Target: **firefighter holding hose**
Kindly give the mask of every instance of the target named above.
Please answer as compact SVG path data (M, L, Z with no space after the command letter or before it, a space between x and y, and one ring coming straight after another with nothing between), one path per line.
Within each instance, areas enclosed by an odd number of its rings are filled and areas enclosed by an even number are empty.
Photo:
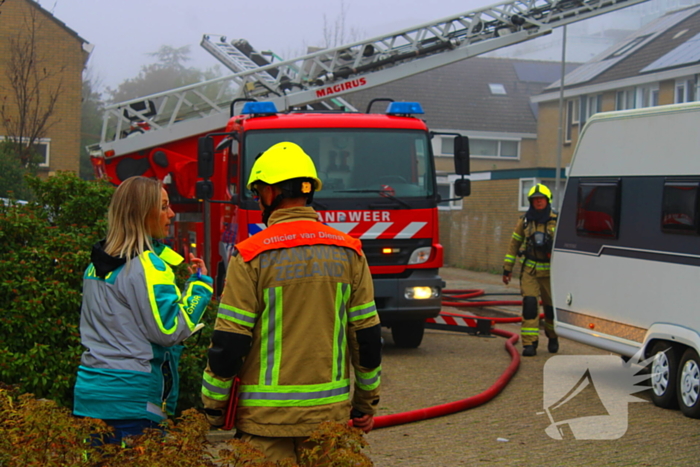
M247 186L259 204L267 228L238 244L230 260L202 385L202 398L209 421L214 426L222 426L235 376L240 379L235 420L236 436L260 449L272 463L287 458L297 461L302 449L314 447L307 439L322 421L330 420L345 423L351 418L354 426L368 433L372 428L379 397L382 339L370 271L359 241L318 221L317 213L310 205L314 193L323 187L312 160L296 143L284 142L271 147L255 160ZM354 373L354 391L351 391L351 368Z
M503 281L506 285L510 283L515 262L517 256L521 257L521 268L520 283L523 300L521 335L523 348L522 355L529 357L536 355L538 345L539 325L538 297L541 297L545 318L545 333L548 338L548 352L553 353L558 352L559 346L558 337L554 328L554 311L552 306L550 276L550 261L557 216L551 207L551 192L544 184L537 184L530 189L528 196L530 206L526 214L519 219L514 230L504 262Z

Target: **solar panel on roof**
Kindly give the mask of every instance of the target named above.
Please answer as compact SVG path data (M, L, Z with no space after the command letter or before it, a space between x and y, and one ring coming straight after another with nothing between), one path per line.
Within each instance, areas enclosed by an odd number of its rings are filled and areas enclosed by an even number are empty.
M699 8L695 7L668 14L656 20L643 27L620 44L608 49L591 60L565 76L565 87L586 82L591 80L653 40L661 34L697 12ZM547 89L557 88L561 85L559 80L550 85Z
M561 66L560 62L516 62L512 63L519 81L527 82L546 83L548 84L560 78ZM572 71L580 65L576 64L567 63L565 73Z
M700 32L697 35L685 42L650 64L641 70L641 72L645 72L652 71L700 62Z

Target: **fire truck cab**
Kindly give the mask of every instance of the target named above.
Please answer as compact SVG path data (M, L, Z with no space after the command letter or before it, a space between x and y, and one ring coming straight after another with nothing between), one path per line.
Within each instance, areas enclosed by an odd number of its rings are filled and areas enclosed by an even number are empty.
M212 241L218 241L218 248L202 247L220 253L211 259L222 277L228 256L237 243L265 228L258 205L245 185L256 157L274 144L289 141L300 145L314 161L324 189L315 194L312 205L318 212L320 221L361 240L374 280L376 304L383 324L390 327L396 344L403 347L417 347L421 342L426 318L438 316L441 306L441 290L445 284L437 273L443 262L443 250L439 242L437 204L440 200L436 187L435 172L428 128L422 120L412 115L422 113L419 103L391 102L384 114L375 113L299 111L279 112L271 102L247 102L240 114L231 118L225 131L200 144L200 166L203 176L197 190L203 199L211 192L212 210L222 211L211 217L220 220L221 232L212 226ZM468 156L464 140L459 142L466 149L456 152L462 173L468 173ZM469 180L463 179L457 191L465 195ZM230 203L229 209L223 211L221 202ZM219 151L212 158L216 138ZM182 240L192 243L188 235Z

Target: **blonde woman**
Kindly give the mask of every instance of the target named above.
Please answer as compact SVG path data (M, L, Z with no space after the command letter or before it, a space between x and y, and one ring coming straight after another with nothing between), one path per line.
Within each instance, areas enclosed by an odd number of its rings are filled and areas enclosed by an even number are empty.
M82 344L87 348L82 357L75 388L74 407L75 415L102 419L114 429L114 436L104 442L119 443L123 437L142 434L144 429L154 427L175 411L178 394L178 365L183 341L194 332L212 295L212 281L202 260L190 254L190 276L181 294L171 267L179 264L185 259L160 242L166 235L174 213L170 207L168 194L159 181L138 176L127 179L115 191L108 210L108 230L106 239L93 246L90 264L84 274L80 329Z

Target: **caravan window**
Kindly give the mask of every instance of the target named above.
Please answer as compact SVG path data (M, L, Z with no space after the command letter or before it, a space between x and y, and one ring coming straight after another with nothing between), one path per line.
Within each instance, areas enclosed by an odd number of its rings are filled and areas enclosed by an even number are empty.
M670 180L666 180L664 184L661 225L663 231L671 233L698 233L698 196L700 181L696 180L676 181Z
M620 191L620 180L612 181L590 182L580 182L578 188L578 197L576 227L578 235L611 238L617 238L619 229Z

